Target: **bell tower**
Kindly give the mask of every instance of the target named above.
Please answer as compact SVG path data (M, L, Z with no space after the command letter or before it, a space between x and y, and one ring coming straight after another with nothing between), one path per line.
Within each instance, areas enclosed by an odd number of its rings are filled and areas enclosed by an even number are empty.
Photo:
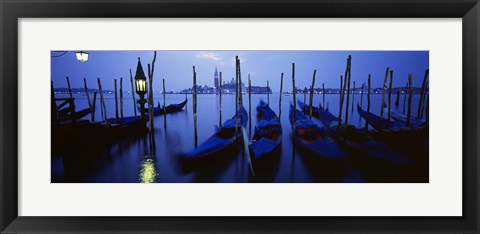
M218 74L217 67L215 67L214 80L214 85L215 89L219 89L219 84L220 86L219 82L219 79Z

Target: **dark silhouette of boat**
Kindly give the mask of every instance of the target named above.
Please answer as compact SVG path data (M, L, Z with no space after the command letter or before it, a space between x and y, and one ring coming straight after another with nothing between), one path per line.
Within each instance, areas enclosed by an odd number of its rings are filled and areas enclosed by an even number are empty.
M172 113L178 112L182 111L182 110L187 103L188 99L184 99L186 100L182 102L177 104L171 104L165 107L165 111L167 114ZM164 109L162 105L161 107L159 102L156 108L155 106L153 112L155 117L156 116L157 116L165 114L164 113ZM147 114L148 117L148 109L145 109L145 113Z
M226 120L216 133L195 149L185 154L181 155L182 160L185 167L190 168L203 161L203 162L213 158L226 150L231 146L235 145L234 143L242 139L243 135L242 133L242 129L246 124L248 120L248 116L246 110L242 107L238 112L237 127L238 125L237 134L236 131L236 119L235 115L230 119Z
M90 114L90 108L86 108L72 113L71 108L67 108L64 108L58 111L58 120L59 122L74 121L78 120L89 114Z
M370 125L377 130L399 130L402 128L406 127L405 123L393 121L389 120L385 118L380 118L380 116L378 116L372 113L368 113L361 108L357 103L357 110L360 116L365 119L368 123Z

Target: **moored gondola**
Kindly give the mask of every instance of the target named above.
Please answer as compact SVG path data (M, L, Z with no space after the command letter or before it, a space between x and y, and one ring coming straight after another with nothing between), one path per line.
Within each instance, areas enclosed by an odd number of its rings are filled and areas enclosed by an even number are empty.
M391 110L390 115L393 119L399 122L406 124L407 120L408 117L400 112L395 110ZM410 126L417 127L425 127L426 123L427 123L425 120L421 119L413 118L415 117L411 116L410 121ZM386 107L385 110L387 110Z
M277 116L273 110L272 110L262 99L257 107L257 111L260 118L259 122L255 128L254 136L253 137L252 142L249 147L253 161L257 161L264 157L272 155L277 148L281 145L282 137L282 128L279 120Z
M245 126L248 120L248 116L246 110L242 107L238 112L237 121L235 115L223 123L222 127L218 129L216 133L195 149L189 152L182 155L181 156L185 169L189 169L197 165L195 165L213 158L217 155L220 156L219 153L225 150L234 145L235 142L242 139L243 136L241 128ZM236 135L236 123L238 128Z
M182 110L187 103L188 99L186 99L182 102L177 104L171 104L165 107L165 111L163 107L163 106L160 105L160 103L158 103L157 107L154 107L153 112L155 117L156 116L162 115L165 113L170 114L168 113L173 113L182 111ZM145 113L148 117L148 109L145 109Z
M345 155L338 144L327 136L324 128L321 128L311 120L306 117L302 112L298 110L294 110L291 104L290 109L289 117L291 125L295 124L294 140L299 146L308 152L315 155L323 158L335 160L339 160L343 159ZM296 120L294 124L294 111L296 111Z
M382 118L370 112L367 112L362 109L358 103L357 105L357 110L360 116L366 120L370 126L371 126L377 130L398 130L407 126L403 123L389 120L385 118Z

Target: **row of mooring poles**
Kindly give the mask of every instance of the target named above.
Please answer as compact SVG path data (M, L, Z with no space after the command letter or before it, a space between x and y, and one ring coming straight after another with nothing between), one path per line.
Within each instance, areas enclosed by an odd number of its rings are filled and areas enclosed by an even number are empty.
M123 78L120 78L120 91L118 92L117 87L117 79L114 79L114 90L116 113L116 122L118 123L120 118L122 119L124 118L123 103ZM86 80L84 77L84 88L87 98L87 100L91 114L91 122L95 122L95 115L96 103L97 91L94 91L93 102L90 100L89 91ZM105 101L103 95L103 90L101 84L101 79L97 78L98 85L100 94L100 100L102 120L105 121L107 120L106 109ZM133 82L133 77L131 81L132 91L132 96L134 111L135 118L137 118L136 107L135 102ZM118 99L117 92L119 96L120 102ZM121 104L119 108L118 102ZM120 108L120 112L118 110Z

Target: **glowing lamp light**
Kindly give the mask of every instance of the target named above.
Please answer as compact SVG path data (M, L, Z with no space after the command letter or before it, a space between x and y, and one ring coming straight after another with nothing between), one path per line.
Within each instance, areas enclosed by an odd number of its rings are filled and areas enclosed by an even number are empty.
M88 60L89 54L85 52L81 51L77 52L75 52L75 53L77 60L81 61L82 62L87 62Z
M135 80L136 84L136 90L137 94L142 95L142 94L146 94L147 90L146 81L146 79L138 78Z

